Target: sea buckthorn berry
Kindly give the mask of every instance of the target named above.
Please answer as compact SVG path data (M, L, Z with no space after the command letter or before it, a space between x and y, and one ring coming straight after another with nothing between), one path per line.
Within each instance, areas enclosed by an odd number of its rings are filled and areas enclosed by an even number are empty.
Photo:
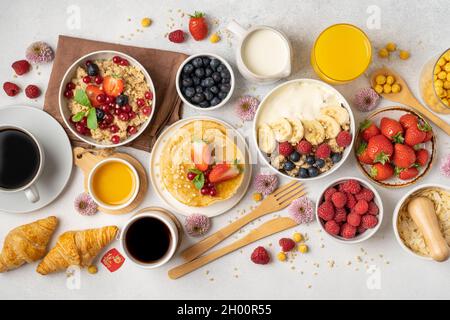
M287 257L285 253L283 252L279 252L277 255L277 259L280 261L286 261Z
M152 23L152 20L150 18L146 17L142 19L141 22L141 26L145 28L149 27Z
M293 239L295 242L299 242L303 240L303 236L302 234L297 232L298 233L294 233L293 235Z
M383 89L382 85L378 84L377 84L374 89L378 94L379 94L383 93Z
M88 272L91 274L95 274L99 271L98 270L97 266L93 265L92 265L88 267Z
M392 52L396 50L397 49L397 45L395 43L391 42L389 42L388 44L387 42L386 49L390 52Z
M220 41L221 39L221 38L217 33L213 33L210 37L209 39L211 43L216 43Z
M389 51L385 48L381 48L378 52L379 57L381 58L385 58L389 57Z
M383 92L388 94L391 93L392 88L391 85L387 84L386 83L383 87Z
M308 251L308 246L306 244L302 244L298 246L298 251L302 253L307 253Z
M395 82L395 78L391 75L388 75L386 78L386 83L391 85Z
M392 93L397 93L401 91L401 87L400 84L396 83L395 82L392 86Z
M385 84L387 80L386 76L379 74L381 75L376 76L375 80L376 84L383 85Z
M261 201L263 197L261 193L257 192L256 191L253 195L253 200L257 202Z
M409 59L410 55L409 51L404 50L400 50L400 51L399 55L400 59L405 60Z

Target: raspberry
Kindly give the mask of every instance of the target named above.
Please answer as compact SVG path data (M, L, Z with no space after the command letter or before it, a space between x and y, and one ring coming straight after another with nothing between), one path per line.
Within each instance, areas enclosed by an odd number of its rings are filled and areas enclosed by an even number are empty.
M28 61L26 60L20 60L18 61L17 61L12 64L12 67L17 75L22 75L28 72L30 68L30 65Z
M370 204L369 205L367 213L368 214L377 216L379 212L379 209L377 205L372 201L368 203Z
M284 155L282 156L288 157L294 150L293 146L288 142L287 141L285 142L280 143L278 148L279 154Z
M292 250L295 246L295 242L292 239L288 238L282 238L279 240L279 244L281 247L283 252L288 252Z
M20 91L20 88L15 84L10 82L6 82L3 84L3 88L5 92L8 96L13 96L17 95Z
M317 158L324 159L329 158L331 153L331 149L329 145L325 143L319 145L316 150L316 154L315 152Z
M354 208L353 207L354 212L360 215L361 215L365 214L368 210L369 206L367 201L365 200L359 200L356 204Z
M367 229L372 228L373 228L378 224L378 220L376 216L367 214L366 214L362 216L361 221L361 226Z
M360 234L364 233L367 229L363 227L360 225L357 229L357 233Z
M338 191L335 188L331 187L329 188L324 192L324 196L325 200L331 200L331 196Z
M181 30L175 30L175 31L170 32L168 37L170 41L176 43L180 43L184 42L185 38L184 37L184 32Z
M345 208L336 208L335 211L334 221L338 223L346 222L347 218L347 212Z
M28 98L33 99L38 98L40 96L41 92L39 88L37 86L33 85L28 85L25 90L25 93Z
M312 149L312 147L311 143L306 140L302 140L297 144L296 148L299 153L305 155L311 153Z
M332 194L331 199L332 202L336 208L342 208L346 205L347 201L347 199L346 195L342 192L334 192L336 193Z
M338 235L340 230L340 226L339 225L336 221L332 220L325 222L325 230L329 233L333 235Z
M333 204L329 201L325 201L320 205L318 209L318 213L319 217L326 221L332 220L334 218L335 212Z
M357 201L354 195L350 193L347 192L345 193L347 197L347 208L352 209L353 209L357 202Z
M356 194L360 192L361 188L361 187L358 181L356 180L350 179L342 184L343 191L348 192L352 194Z
M350 213L347 217L347 223L355 227L358 227L360 225L361 221L361 216L355 213Z
M352 137L350 133L347 131L342 131L337 135L336 140L338 146L342 147L346 147L350 145L352 141Z
M360 192L355 195L355 198L358 200L365 200L368 202L372 201L374 197L374 193L370 190L366 188L363 187Z
M342 225L341 230L341 236L346 239L350 239L355 237L356 233L356 227L353 226L347 223L346 223Z
M264 247L260 246L256 248L255 249L251 256L251 260L256 264L260 264L264 265L270 262L270 256L269 254Z

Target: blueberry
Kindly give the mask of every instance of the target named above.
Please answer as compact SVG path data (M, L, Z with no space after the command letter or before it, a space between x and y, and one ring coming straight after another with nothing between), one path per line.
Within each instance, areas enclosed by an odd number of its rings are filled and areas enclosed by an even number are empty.
M194 96L196 92L195 93L195 89L193 87L189 87L185 89L184 93L186 97L190 98Z
M197 68L194 72L197 77L202 78L205 76L205 70L202 68Z
M331 157L331 159L333 163L337 163L337 162L341 161L342 157L342 154L340 153L333 153Z
M128 96L124 95L125 94L120 94L120 95L116 97L116 104L120 105L118 106L123 106L127 104L128 104Z
M221 83L226 84L228 84L232 81L230 80L232 79L228 78L229 79L225 78L221 80Z
M214 59L211 59L210 63L210 67L214 70L216 70L218 66L219 67L221 64L221 63L218 59L212 58Z
M205 66L208 66L210 63L211 59L207 57L204 57L202 58L203 66L207 67Z
M218 93L218 98L222 100L226 98L227 97L227 93L221 91L221 92Z
M305 160L307 164L312 165L315 163L315 157L310 155L308 156L307 156Z
M194 85L200 85L201 81L200 78L199 78L195 76L193 77L192 78Z
M203 108L207 108L210 107L210 102L206 100L203 101L198 104L199 106L199 107Z
M300 168L299 173L298 171L298 176L301 178L308 178L309 176L308 170L305 168Z
M208 89L214 94L218 94L219 93L219 89L217 86L213 86Z
M211 76L215 83L220 83L222 79L219 72L214 72Z
M220 73L221 77L224 79L230 79L231 77L231 76L230 72L226 69L221 72Z
M323 168L325 165L325 161L322 159L317 159L315 163L315 166L318 168Z
M205 67L205 75L206 77L210 77L212 75L213 71L211 68L207 67L206 69Z
M103 111L99 108L94 109L96 110L96 114L97 120L98 121L104 120L103 119L105 115L104 111Z
M214 81L212 77L208 77L201 82L203 83L205 84L201 86L207 87L208 87L208 88L213 86L214 85Z
M231 85L229 84L221 84L220 87L220 91L227 93L230 91L231 87Z
M300 157L300 154L298 152L294 151L295 152L291 153L289 157L291 161L295 162L299 161Z
M214 97L210 102L210 103L211 106L215 106L221 103L221 101L218 97Z
M99 73L99 67L94 63L90 63L87 67L87 72L89 76L97 76Z
M283 166L283 169L287 171L290 171L294 169L295 168L295 164L294 163L290 161L286 161Z
M188 63L183 67L183 73L187 74L191 74L194 70L194 66L192 64Z
M216 69L216 71L220 72L219 73L223 71L224 70L226 70L226 68L223 64L219 64Z
M183 79L182 82L182 86L185 87L191 87L193 85L193 81L192 78L185 78L187 79Z
M308 169L308 173L310 177L314 177L318 176L319 172L319 170L315 167L309 167Z
M196 68L204 67L203 66L203 62L202 58L198 57L196 58L192 61L192 65Z
M214 98L214 94L209 90L207 89L202 93L204 93L206 100L210 101L211 100Z
M192 102L195 104L199 104L206 99L205 98L205 97L203 93L196 93L192 98Z
M203 87L201 86L196 86L195 89L196 93L203 93Z

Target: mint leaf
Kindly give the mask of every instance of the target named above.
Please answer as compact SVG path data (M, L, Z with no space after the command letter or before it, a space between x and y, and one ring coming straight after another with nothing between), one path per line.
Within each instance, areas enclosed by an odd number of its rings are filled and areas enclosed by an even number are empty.
M205 180L204 174L202 172L196 176L193 181L195 188L199 190L203 188Z
M78 122L82 120L84 116L84 112L80 111L82 112L79 112L76 114L72 116L72 121L74 122Z
M87 127L90 129L97 129L98 124L97 122L96 109L94 108L90 108L89 111L87 119Z
M92 106L90 102L89 98L85 92L86 91L80 90L82 89L77 89L75 93L74 100L78 103L84 106L91 108Z

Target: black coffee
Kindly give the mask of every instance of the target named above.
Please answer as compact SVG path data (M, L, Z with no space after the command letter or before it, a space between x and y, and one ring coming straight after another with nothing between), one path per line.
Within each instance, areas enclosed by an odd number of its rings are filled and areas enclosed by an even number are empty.
M130 225L125 236L125 244L129 254L137 260L144 263L153 263L164 257L170 248L171 240L171 236L169 228L159 219L151 217L144 217L137 220Z
M33 138L24 132L14 129L6 129L4 130L0 130L0 188L13 190L20 188L28 184L34 178L38 171L41 162L39 149Z

